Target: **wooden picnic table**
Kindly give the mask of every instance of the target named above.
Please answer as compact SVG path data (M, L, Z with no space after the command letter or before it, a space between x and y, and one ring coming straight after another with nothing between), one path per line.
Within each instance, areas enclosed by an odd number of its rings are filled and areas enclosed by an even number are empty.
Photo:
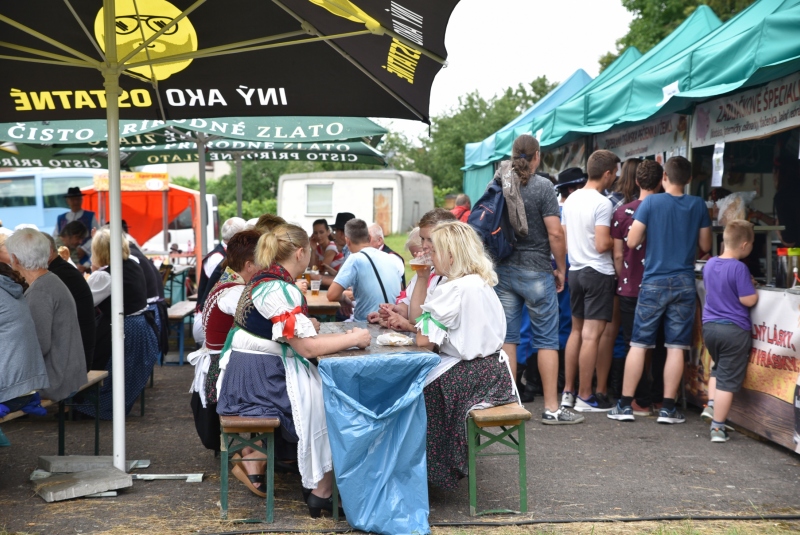
M306 301L311 315L321 316L328 321L334 321L336 313L341 308L341 303L328 301L327 296L327 290L321 290L317 296L312 295L309 289L305 294Z
M320 359L335 357L353 357L373 355L384 355L409 352L431 352L428 350L415 345L405 346L383 346L377 345L376 340L379 335L386 333L397 332L390 329L384 328L376 324L371 324L364 322L331 322L321 324L320 329L320 334L327 333L342 333L355 327L364 328L369 329L372 340L369 347L365 349L350 349L318 357ZM414 339L416 333L400 333L409 336Z

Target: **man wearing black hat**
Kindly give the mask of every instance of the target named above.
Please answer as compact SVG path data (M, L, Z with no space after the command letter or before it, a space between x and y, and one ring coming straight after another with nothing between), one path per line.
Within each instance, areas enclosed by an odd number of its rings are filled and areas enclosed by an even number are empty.
M560 204L563 204L570 194L584 186L588 177L586 173L581 169L577 167L572 167L560 172L557 179L556 188L560 196Z
M83 194L79 187L69 187L65 197L70 210L63 214L59 215L53 233L53 238L58 238L68 223L75 221L80 221L86 228L89 234L77 250L77 254L83 262L91 256L91 240L90 238L92 229L98 229L99 225L94 212L83 210L82 206L83 198Z

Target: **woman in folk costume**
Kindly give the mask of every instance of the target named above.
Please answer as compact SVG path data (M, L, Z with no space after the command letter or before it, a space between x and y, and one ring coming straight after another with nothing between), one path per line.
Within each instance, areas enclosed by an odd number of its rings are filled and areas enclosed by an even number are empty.
M198 434L206 447L215 451L220 450L220 434L219 419L216 412L217 400L216 382L219 376L219 364L220 354L230 330L233 326L233 319L244 287L261 268L255 262L255 249L262 232L252 229L238 232L228 240L226 258L227 263L219 280L209 292L202 313L201 324L204 335L204 343L201 349L188 355L189 362L195 366L195 378L190 390L193 394L191 402ZM238 462L234 467L233 474L247 485L249 482ZM252 452L248 447L245 452L245 457ZM264 493L258 489L257 494Z
M281 430L276 435L276 460L286 455L286 450L294 449L304 488L311 489L306 500L312 517L319 516L321 509L332 510L332 461L325 417L321 380L316 368L305 359L337 352L353 346L364 348L371 342L368 330L355 328L343 334L318 334L319 324L308 317L307 301L294 282L305 270L311 253L308 235L299 226L287 224L275 228L273 232L262 235L256 249L256 263L267 267L255 275L244 288L220 362L220 377L218 381L218 414L254 417L275 417L281 421ZM253 463L243 463L248 474L257 476L264 471Z
M416 317L417 345L439 352L442 362L428 374L424 391L427 414L427 457L429 482L448 490L454 489L459 479L468 474L466 419L471 408L484 408L511 403L518 399L507 355L501 350L506 332L504 309L492 287L497 284L497 278L490 260L485 256L481 240L469 225L453 221L441 223L431 231L433 265L437 273L447 278L446 282L439 284L427 300L425 284L416 286L410 300L412 317ZM424 269L417 274L424 281L426 274Z

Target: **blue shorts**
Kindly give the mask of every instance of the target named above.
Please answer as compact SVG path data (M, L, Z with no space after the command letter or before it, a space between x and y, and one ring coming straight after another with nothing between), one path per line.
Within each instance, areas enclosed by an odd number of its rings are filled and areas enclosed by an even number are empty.
M642 284L637 304L630 347L654 348L660 322L664 317L665 347L670 348L687 350L691 348L692 334L696 305L696 289L694 275L684 274Z
M505 342L519 345L522 310L525 304L528 309L532 330L533 348L559 350L559 319L557 294L553 272L543 272L527 271L514 266L495 266L499 282L494 289L505 311L507 326Z

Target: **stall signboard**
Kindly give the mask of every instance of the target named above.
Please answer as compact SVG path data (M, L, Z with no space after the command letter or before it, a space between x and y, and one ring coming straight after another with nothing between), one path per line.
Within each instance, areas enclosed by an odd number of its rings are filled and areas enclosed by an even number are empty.
M751 309L752 341L745 380L742 389L734 395L734 402L729 415L729 421L790 449L800 453L800 294L790 292L758 289L758 304ZM693 350L684 375L687 399L700 406L707 402L709 380L712 361L704 345L702 335L702 311L705 294L703 280L697 281L698 301L695 322Z
M167 191L169 188L169 175L165 173L127 172L121 172L121 191ZM95 190L105 192L109 190L107 173L99 173L94 176L94 186Z
M644 157L664 153L679 154L681 150L685 151L687 140L688 121L686 115L673 114L665 116L658 117L630 127L611 130L594 136L594 150L604 149L608 150L620 157L623 161L629 158Z
M759 87L697 105L693 117L691 138L693 147L712 145L721 141L730 142L762 137L800 125L800 72L774 81Z

